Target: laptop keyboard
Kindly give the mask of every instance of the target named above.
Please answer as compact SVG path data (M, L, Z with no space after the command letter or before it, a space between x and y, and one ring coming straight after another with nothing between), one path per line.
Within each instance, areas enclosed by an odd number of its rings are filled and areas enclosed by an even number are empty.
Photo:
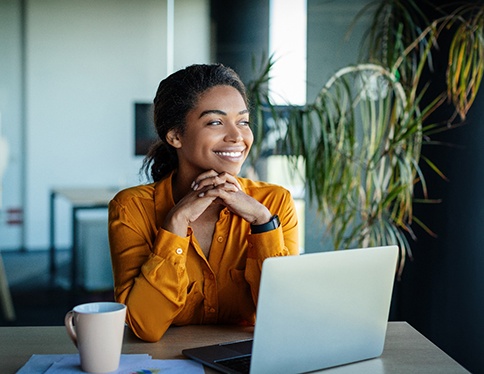
M232 370L235 372L239 373L248 374L250 370L250 367L251 355L245 355L247 356L243 356L216 361L216 363Z

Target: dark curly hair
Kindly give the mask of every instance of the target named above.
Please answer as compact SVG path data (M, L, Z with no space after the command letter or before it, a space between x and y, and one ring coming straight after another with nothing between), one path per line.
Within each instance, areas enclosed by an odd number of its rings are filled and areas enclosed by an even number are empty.
M172 74L160 82L154 101L154 123L159 138L150 149L143 162L141 170L155 182L164 178L178 167L178 159L176 149L166 142L166 136L169 131L174 129L183 135L186 125L186 115L196 106L201 95L207 90L215 86L224 85L233 87L239 91L248 108L249 106L245 86L236 72L232 69L221 64L200 64L189 66Z

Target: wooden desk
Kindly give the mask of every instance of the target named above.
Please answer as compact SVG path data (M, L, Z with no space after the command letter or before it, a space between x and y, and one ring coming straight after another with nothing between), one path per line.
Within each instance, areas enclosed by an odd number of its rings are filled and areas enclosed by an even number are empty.
M465 369L408 324L404 322L389 322L385 347L383 354L380 358L324 370L327 374L362 373L369 373L373 374L382 373L402 374L413 373L439 374L452 373L469 373ZM127 329L123 345L123 354L137 354L146 353L157 359L179 359L184 357L181 353L181 349L252 337L253 328L249 327L219 326L187 326L170 328L161 341L154 343L147 343L138 339ZM26 363L32 354L59 354L76 353L76 349L68 337L63 326L52 327L0 327L0 373L5 374L14 373ZM206 373L216 373L210 369L206 369Z

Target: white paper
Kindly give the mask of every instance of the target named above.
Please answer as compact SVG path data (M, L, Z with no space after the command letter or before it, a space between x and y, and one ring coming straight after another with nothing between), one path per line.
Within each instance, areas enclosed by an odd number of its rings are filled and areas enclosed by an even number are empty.
M190 360L180 359L182 360L154 360L147 354L134 354L132 355L121 355L120 366L113 374L135 374L139 373L150 374L166 373L171 374L203 374L204 370L202 365ZM33 355L25 365L16 374L54 374L83 373L80 367L80 360L78 354L65 354L61 355Z

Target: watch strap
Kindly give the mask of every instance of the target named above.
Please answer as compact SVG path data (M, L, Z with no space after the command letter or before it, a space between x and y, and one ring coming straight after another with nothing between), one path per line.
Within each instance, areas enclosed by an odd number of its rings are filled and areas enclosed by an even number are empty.
M280 225L280 221L278 215L273 215L269 221L269 222L259 225L255 225L251 224L251 233L253 234L257 234L273 230L279 227Z

